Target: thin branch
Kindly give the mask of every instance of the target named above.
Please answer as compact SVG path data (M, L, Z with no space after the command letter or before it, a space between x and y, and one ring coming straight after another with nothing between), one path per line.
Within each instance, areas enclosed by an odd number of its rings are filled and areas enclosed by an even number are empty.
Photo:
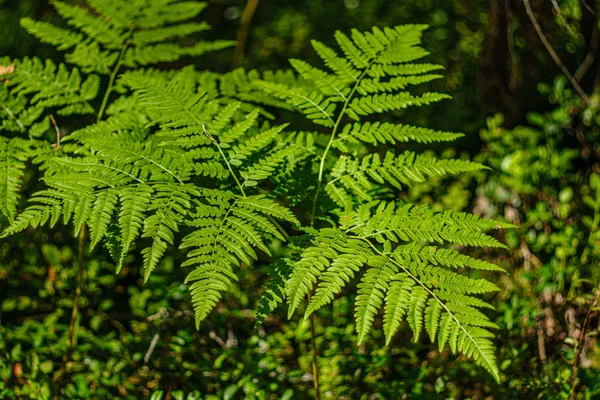
M97 122L100 122L105 110L108 103L108 100L113 88L116 77L120 69L127 49L128 49L129 41L133 34L133 30L134 26L132 25L125 40L119 54L115 67L112 72L109 79L109 83L106 91L103 98L100 109L97 116Z
M153 338L147 351L144 358L144 362L147 364L149 361L151 356L154 351L160 337L158 333L156 333Z
M81 296L83 292L83 288L85 277L84 259L85 253L85 239L86 225L82 224L79 236L78 256L75 267L78 271L77 284L76 289L68 332L65 352L63 355L57 390L55 399L59 399L66 376L67 372L67 364L72 350L77 344L77 339L78 331L77 320L79 316L79 309Z
M56 149L59 150L61 149L61 142L60 144L61 137L60 130L56 121L53 115L51 113L49 117L56 132Z
M599 32L597 23L594 23L592 34L590 41L590 46L583 62L578 68L575 73L574 77L577 82L580 82L583 77L588 71L591 66L592 66L598 46Z
M598 290L594 299L588 310L586 317L580 331L580 333L576 347L575 352L575 357L572 371L571 384L571 392L569 400L573 400L575 399L577 384L577 379L582 350L583 350L584 344L589 323L591 317L595 312L596 307L600 299L600 290Z
M241 16L236 38L237 44L234 51L232 63L234 68L238 67L243 61L249 28L252 19L258 6L259 0L248 0L246 5Z
M549 54L565 75L575 89L586 103L590 105L590 99L578 83L570 72L562 62L548 41L541 28L533 13L529 0L523 0L528 16L532 23L539 37Z
M596 16L596 14L594 10L589 6L585 0L581 1L581 2L584 8L585 9L593 15Z

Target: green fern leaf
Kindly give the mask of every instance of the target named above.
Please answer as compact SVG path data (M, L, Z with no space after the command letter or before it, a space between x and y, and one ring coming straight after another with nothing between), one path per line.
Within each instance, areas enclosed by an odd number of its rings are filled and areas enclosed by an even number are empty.
M380 256L371 256L367 264L371 266L364 275L358 285L358 293L355 304L355 309L356 327L358 335L358 344L362 343L371 329L375 317L382 305L391 280L398 272L397 266L388 259Z
M119 225L121 229L121 241L123 250L117 265L117 273L121 270L126 255L131 245L137 237L139 232L142 227L146 210L151 200L152 188L146 185L139 185L136 187L124 190L119 193L121 208L119 214Z

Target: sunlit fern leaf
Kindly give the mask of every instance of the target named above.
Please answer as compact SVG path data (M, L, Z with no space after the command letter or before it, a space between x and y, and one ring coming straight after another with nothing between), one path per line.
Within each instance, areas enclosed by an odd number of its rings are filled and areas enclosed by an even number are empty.
M50 222L50 227L53 227L58 221L62 212L62 205L60 200L56 199L45 199L41 201L46 204L43 205L34 205L29 207L23 212L18 215L10 226L5 229L0 236L1 239L24 230L30 226L34 228L38 227Z
M121 232L121 241L123 249L121 257L118 262L117 267L117 272L119 272L123 265L125 257L142 227L149 202L150 204L152 193L152 188L146 185L139 185L135 187L124 189L119 193L121 205L119 215L119 224Z
M274 83L283 84L295 84L297 81L296 77L289 71L266 71L261 73L256 70L245 71L244 69L239 68L230 72L220 75L205 73L200 78L203 88L213 84L218 96L224 99L235 99L250 105L253 110L256 106L271 106L286 109L292 109L286 102L257 89L254 84L261 80ZM261 108L261 113L273 119L272 114Z
M288 318L291 318L294 312L299 306L303 298L307 297L312 290L318 279L330 266L332 261L338 257L345 248L346 243L346 239L340 231L335 229L322 229L312 241L313 246L307 248L303 251L299 260L294 263L292 272L287 286L288 308Z
M332 199L337 203L346 197L341 193L340 189L347 193L353 193L365 201L371 200L371 192L383 184L388 184L400 190L404 185L409 186L415 183L422 182L431 177L439 177L480 170L485 167L480 164L468 161L452 159L448 160L441 160L423 155L417 156L412 152L405 152L397 156L392 151L388 151L383 159L376 153L370 154L360 159L352 159L348 157L340 157L332 170L331 174L334 179L327 183L327 186L335 184L338 189L326 190L333 195Z
M32 157L33 146L31 142L20 138L14 138L10 139L0 136L0 215L4 216L11 224L14 221L17 214L17 207L19 203L21 195L21 186L23 182L22 177L25 170L27 160Z
M144 279L146 282L167 249L167 245L174 245L174 233L179 231L179 226L183 221L187 215L187 211L191 206L190 200L192 195L197 196L201 194L191 185L183 185L175 183L168 183L166 184L159 184L154 186L154 195L148 208L149 212L155 211L152 215L145 219L141 237L148 237L152 239L152 245L141 251L145 262L143 266L144 274Z
M347 84L338 77L312 66L304 61L291 58L290 63L299 75L306 80L315 82L323 94L328 96L332 96L330 100L333 102L338 101L346 101L350 90Z
M106 234L111 220L113 211L115 210L118 199L117 191L113 189L107 189L97 195L95 199L91 216L88 222L89 226L91 243L90 244L90 249L93 249L103 238Z
M207 199L208 203L199 204L193 221L188 224L197 228L184 238L180 248L191 248L188 254L188 259L182 266L194 266L195 270L188 275L187 282L193 282L191 289L197 325L203 320L220 299L221 293L227 289L233 280L237 280L236 272L241 263L250 264L258 258L254 248L258 248L268 254L270 250L265 243L266 238L281 236L273 233L276 228L272 223L268 222L270 217L294 223L298 222L289 210L264 196L251 196L243 198L223 197L217 201Z
M342 288L354 277L355 273L359 272L364 264L367 262L367 257L371 254L364 242L356 240L348 240L344 249L339 249L343 253L333 260L323 273L320 275L318 285L305 313L305 318L323 306L333 301L335 295L341 292Z
M139 0L120 2L112 0L87 0L89 7L58 1L52 3L61 17L76 31L55 26L46 22L36 21L26 18L22 20L22 26L41 41L55 46L60 50L73 50L65 56L67 61L78 66L85 72L95 72L109 75L116 64L121 63L130 67L176 61L185 56L196 56L207 52L219 50L234 45L234 41L198 41L192 46L185 46L179 43L180 39L205 31L211 28L204 22L197 22L193 20L205 7L205 3L192 1L158 0L150 2Z
M416 242L405 245L398 246L393 253L396 258L399 262L410 261L414 261L436 265L441 265L454 268L465 268L500 271L505 271L501 267L483 260L473 258L456 250L444 248L440 248L433 246L424 246Z
M410 107L428 105L451 97L447 95L438 93L428 93L418 96L411 95L409 92L402 92L398 94L383 94L369 95L358 98L354 98L349 105L348 115L353 118L358 120L360 116L365 116L373 114L382 113L397 110L401 110Z
M50 44L54 46L59 50L67 50L79 44L84 40L84 36L80 33L57 27L49 23L42 21L36 21L30 18L22 18L21 23L22 27L27 30L31 34L39 38L41 42Z
M159 123L163 129L168 130L172 133L182 136L199 135L204 136L203 124L211 120L216 114L219 108L217 102L208 100L205 92L198 92L187 86L183 75L179 75L170 81L161 76L156 76L145 74L132 73L123 76L121 81L139 93L141 102L148 110L155 123Z
M389 289L385 298L385 310L383 327L386 338L386 344L388 344L395 333L396 333L408 311L410 303L410 297L415 284L414 280L408 277L406 273L400 273L395 275L393 279L389 285Z
M333 119L336 108L335 103L316 90L312 90L304 87L291 87L276 83L261 81L255 84L266 92L272 95L285 100L290 104L302 112L309 119L315 123L327 127L331 127L335 124Z
M267 179L276 174L277 168L289 158L294 156L298 152L298 148L292 145L280 145L275 147L257 162L243 169L240 173L241 175L246 181L246 186L256 185L256 182L262 180Z
M401 124L382 123L376 122L373 123L367 122L363 124L357 123L345 125L342 131L341 139L351 142L361 141L373 145L390 143L390 144L411 142L412 141L419 143L428 143L452 141L457 139L465 135L459 133L436 131L431 129Z
M387 239L393 242L404 241L415 241L420 240L428 242L445 243L452 243L471 246L505 247L500 242L485 233L491 229L508 228L513 225L494 220L482 218L476 215L459 212L437 212L426 206L416 206L409 204L397 207L392 203L378 202L376 208L374 203L367 204L366 213L355 213L344 223L349 229L366 237L373 238L382 243Z
M388 288L393 276L399 272L397 266L387 258L379 256L371 256L367 263L370 267L364 274L358 286L358 294L355 303L355 310L356 326L358 335L358 344L362 343L371 329L374 319L382 305Z

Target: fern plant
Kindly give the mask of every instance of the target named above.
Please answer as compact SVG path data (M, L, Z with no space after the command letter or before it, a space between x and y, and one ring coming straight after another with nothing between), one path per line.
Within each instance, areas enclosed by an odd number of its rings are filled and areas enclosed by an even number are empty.
M501 271L500 267L459 252L465 246L504 247L487 232L510 225L464 213L438 212L424 205L409 205L401 199L405 187L427 179L477 170L484 167L470 161L437 159L395 149L399 143L427 143L451 141L462 135L377 120L377 115L430 104L449 97L438 93L413 94L405 89L440 78L438 65L414 62L428 54L419 46L424 25L411 25L334 35L342 54L314 40L313 44L326 69L317 68L301 60L290 60L294 71L266 73L238 70L223 75L187 67L180 70L161 70L145 67L227 47L231 42L197 42L192 46L181 46L179 38L207 30L207 24L187 21L205 8L203 3L171 0L119 2L111 0L87 0L87 8L54 1L55 8L72 29L26 19L21 24L42 41L67 52L64 65L36 59L1 60L15 70L2 76L0 88L1 115L0 161L2 213L7 222L1 237L44 225L71 224L75 235L93 251L103 245L114 259L117 274L124 265L137 266L133 250L141 254L140 270L146 281L170 247L187 251L187 280L198 326L239 276L240 268L272 260L263 296L257 307L257 324L287 299L289 318L308 300L303 317L307 318L334 299L352 279L358 281L355 315L359 343L365 341L383 307L383 327L388 345L405 319L417 341L424 330L438 345L466 355L499 379L490 329L496 328L482 310L492 307L475 295L498 290L494 283L460 274L460 268ZM28 197L28 206L19 212L23 171L33 159L45 188ZM296 110L317 126L314 131L295 130L287 124L272 123L278 110ZM54 116L79 115L77 128L64 138ZM289 242L283 253L274 251L276 241ZM78 267L84 268L82 248Z
M423 330L442 348L448 343L452 351L468 355L499 380L491 330L496 327L481 310L493 307L474 295L499 290L494 284L483 279L472 279L456 270L464 268L503 271L499 266L461 254L456 246L505 247L486 232L492 229L509 228L508 224L462 213L436 212L426 206L411 205L396 197L405 187L429 178L474 171L484 167L480 164L459 160L440 160L406 151L398 153L392 148L398 143L414 142L423 143L451 141L463 135L388 122L372 121L375 115L425 105L445 99L446 95L428 92L412 95L406 88L440 78L434 71L441 69L439 65L413 62L428 54L419 46L424 25L406 25L382 30L375 27L371 32L352 31L351 37L337 31L335 37L342 54L317 41L311 43L327 69L318 68L299 60L290 60L299 79L291 84L260 80L255 84L264 91L286 102L315 124L327 129L314 133L317 150L311 160L314 179L312 195L304 199L303 208L307 210L309 245L291 257L291 273L285 284L289 318L307 298L305 318L332 301L352 279L358 279L355 314L359 344L365 340L380 310L384 308L383 327L388 345L405 319L417 340ZM381 156L381 145L393 147ZM317 221L324 221L328 227L318 228ZM324 192L328 198L321 200Z

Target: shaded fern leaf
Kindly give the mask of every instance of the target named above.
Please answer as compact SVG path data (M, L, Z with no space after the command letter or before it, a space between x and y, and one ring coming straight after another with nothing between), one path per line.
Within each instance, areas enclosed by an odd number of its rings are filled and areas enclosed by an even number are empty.
M281 258L271 264L267 270L269 277L263 286L263 291L257 303L255 310L256 320L255 325L255 329L261 326L266 318L272 314L277 308L281 304L285 301L286 295L285 285L290 273L290 268L289 259Z

